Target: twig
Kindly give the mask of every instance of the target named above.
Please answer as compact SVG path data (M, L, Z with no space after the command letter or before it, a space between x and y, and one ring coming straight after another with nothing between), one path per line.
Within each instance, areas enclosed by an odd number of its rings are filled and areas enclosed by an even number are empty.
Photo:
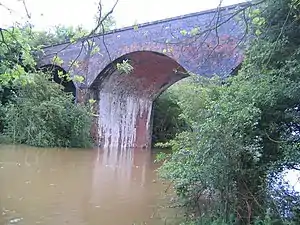
M265 132L265 133L268 139L273 142L278 143L286 143L289 141L279 141L272 139L266 131Z
M100 27L103 23L108 17L110 15L114 12L114 10L117 5L119 1L120 0L116 0L116 1L110 11L101 19L102 9L102 7L101 0L99 2L99 12L100 14L97 25L96 26L89 34L88 37L94 35L96 32Z
M104 36L106 35L102 35L102 42L104 46L106 51L109 58L110 63L112 60L112 59L107 46L105 41L105 37ZM104 26L102 23L102 30L104 34Z
M27 19L31 19L31 14L30 14L25 0L22 0L23 5L27 16L29 18Z
M79 52L77 55L70 65L67 71L69 72L70 70L73 66L80 56L83 50L84 46L83 42L82 44Z
M283 31L286 25L292 11L292 8L294 7L290 7L290 9L282 26L279 34L276 39L275 44L272 50L269 55L266 65L266 66L268 65L275 50L278 44L279 40L283 33Z

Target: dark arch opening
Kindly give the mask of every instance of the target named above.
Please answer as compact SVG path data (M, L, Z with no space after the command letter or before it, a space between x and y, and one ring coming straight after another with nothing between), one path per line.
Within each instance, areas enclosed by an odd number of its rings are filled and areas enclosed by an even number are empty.
M73 82L74 81L69 81L65 78L61 79L59 76L59 72L62 72L63 76L67 74L65 70L62 68L56 65L53 65L50 64L42 66L38 69L45 73L50 73L52 76L51 80L55 82L64 86L64 91L72 93L73 96L76 97L76 88Z
M182 117L181 119L182 110L178 103L177 95L173 93L176 91L176 85L178 87L185 78L177 82L168 87L167 89L160 93L160 95L155 99L153 103L152 114L152 147L155 147L155 144L160 143L165 143L175 138L177 134L183 131L189 129L186 122Z

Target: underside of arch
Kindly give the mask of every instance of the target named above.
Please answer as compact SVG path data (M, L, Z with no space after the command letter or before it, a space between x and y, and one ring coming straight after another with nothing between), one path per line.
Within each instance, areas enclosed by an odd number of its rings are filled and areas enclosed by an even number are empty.
M107 67L97 78L91 87L94 91L96 97L98 101L98 124L99 144L103 147L141 147L146 148L151 146L151 139L152 123L151 119L152 107L153 102L163 91L176 82L188 76L184 68L171 58L160 53L145 51L139 51L130 53L121 57ZM126 60L133 66L133 70L128 75L117 69L116 64L122 62Z

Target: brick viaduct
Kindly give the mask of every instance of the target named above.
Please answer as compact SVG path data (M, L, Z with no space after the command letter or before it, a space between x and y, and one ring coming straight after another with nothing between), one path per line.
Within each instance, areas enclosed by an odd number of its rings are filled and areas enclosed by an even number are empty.
M204 76L211 76L215 74L224 77L228 76L243 60L243 47L250 38L246 31L246 23L241 14L243 8L248 7L250 3L234 5L207 11L200 12L125 28L114 30L103 35L96 35L90 38L98 47L100 51L91 53L87 46L87 42L66 43L43 48L44 53L39 62L39 67L47 68L54 67L63 71L70 71L70 66L74 60L79 63L73 65L71 74L85 77L84 82L74 82L77 102L85 102L89 99L96 99L95 107L98 116L94 118L93 133L99 145L103 147L148 147L151 143L152 103L164 90L176 82L188 76L186 72L192 72ZM134 67L130 74L123 73L116 68L116 64L126 59ZM57 55L63 61L59 64L54 63L52 58Z

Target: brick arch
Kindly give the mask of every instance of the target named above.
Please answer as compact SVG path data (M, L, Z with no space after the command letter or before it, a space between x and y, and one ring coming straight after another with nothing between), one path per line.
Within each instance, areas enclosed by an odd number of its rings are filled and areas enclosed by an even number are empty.
M64 74L68 73L66 71L66 70L61 67L57 65L51 64L46 64L44 65L39 67L38 70L40 70L44 72L48 72L52 74L53 78L52 76L53 81L64 86L65 87L64 91L68 92L72 92L73 96L76 97L76 86L73 81L68 81L64 79L62 81L62 79L58 77L58 72L60 71Z
M174 83L188 76L187 72L180 64L170 57L163 54L151 51L135 51L120 57L105 67L90 86L90 91L93 92L94 97L97 101L98 121L97 119L99 137L97 138L101 147L151 147L152 124L151 117L153 101L165 90ZM116 64L124 60L129 60L133 67L133 71L130 74L122 73L116 69Z
M182 40L178 44L174 44L158 42L150 42L146 39L140 42L134 42L127 45L121 46L116 49L109 50L109 58L107 52L102 52L103 57L94 54L89 61L89 84L92 84L97 77L99 72L105 69L107 65L118 60L122 56L130 55L135 52L155 52L159 54L162 54L172 59L182 66L187 71L198 72L196 73L202 76L211 76L217 74L224 78L230 74L232 69L239 65L242 60L243 56L241 49L237 47L240 40L239 38L224 34L220 34L218 41L214 37L209 37L199 44L199 42L192 39Z
M147 42L147 40L143 40L146 42L137 43L133 43L129 45L124 46L115 52L117 53L113 55L113 57L112 61L117 60L118 60L119 56L123 56L131 54L137 52L152 52L157 54L161 54L175 61L187 70L191 70L191 65L189 62L188 64L186 60L181 59L181 56L186 52L183 50L187 50L187 47L185 47L177 45L171 45L166 43L154 42Z
M188 71L172 58L167 55L153 51L146 51L134 51L119 57L105 67L90 86L90 89L96 90L109 91L122 88L122 91L128 95L136 95L153 99L163 91L176 82L188 76ZM133 71L129 74L121 73L117 69L116 65L123 62L123 60L127 60L133 67Z

